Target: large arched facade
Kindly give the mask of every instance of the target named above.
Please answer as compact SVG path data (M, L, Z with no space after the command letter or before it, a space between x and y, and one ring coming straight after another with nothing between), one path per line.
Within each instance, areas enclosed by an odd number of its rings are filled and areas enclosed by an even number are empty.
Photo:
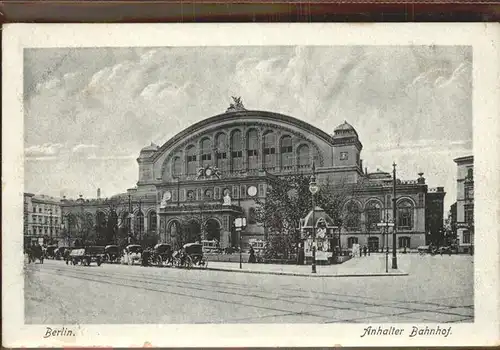
M256 201L265 199L269 177L297 174L311 175L313 163L317 172L317 181L321 184L330 181L336 186L348 188L343 205L342 224L337 233L341 244L346 249L356 243L378 249L384 246L387 236L379 224L384 221L396 219L400 245L406 248L425 244L426 230L426 205L429 195L424 178L406 181L398 180L397 218L392 218L392 178L390 174L379 171L370 174L364 167L361 157L362 145L356 130L346 122L332 129L330 134L299 119L277 113L241 109L233 110L205 119L186 128L160 146L152 144L142 149L138 158L139 171L137 187L115 198L112 204L103 200L83 203L85 207L103 208L109 223L109 213L116 213L117 227L133 236L156 235L159 242L177 244L198 240L217 240L222 248L239 245L233 222L236 217L246 216L248 225L240 237L244 245L251 239L266 239L269 232L255 220ZM67 211L78 212L83 202L67 202ZM96 217L98 227L103 218Z

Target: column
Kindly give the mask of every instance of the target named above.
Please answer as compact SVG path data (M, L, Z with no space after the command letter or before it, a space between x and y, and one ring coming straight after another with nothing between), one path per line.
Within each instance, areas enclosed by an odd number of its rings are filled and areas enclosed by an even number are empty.
M247 131L248 131L246 127L242 127L242 148L241 146L242 152L242 162L243 162L241 171L242 170L244 170L246 173L248 170L248 155L247 136Z

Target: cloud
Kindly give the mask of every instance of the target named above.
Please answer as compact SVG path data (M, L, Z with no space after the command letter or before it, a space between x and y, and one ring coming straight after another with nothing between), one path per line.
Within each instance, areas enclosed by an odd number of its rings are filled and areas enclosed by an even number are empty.
M60 152L61 148L62 150L63 145L59 143L54 144L48 143L44 143L46 144L39 145L35 145L25 148L25 155L29 157L39 157L37 158L50 157L57 156Z
M372 144L368 146L371 151L394 151L392 150L401 151L412 151L421 152L424 150L428 151L446 149L452 148L455 149L472 149L472 140L458 140L454 141L440 140L417 140L415 141L409 141L398 143L383 143L378 145Z
M93 150L98 149L98 146L97 146L93 144L78 144L72 148L72 152L77 153L81 152L85 152L89 150Z
M102 155L98 156L94 155L92 155L87 158L89 160L124 160L137 159L138 156L136 155Z
M472 138L472 56L470 48L452 46L440 47L306 47L195 47L140 49L73 49L48 55L46 50L30 51L25 70L39 83L35 92L25 95L25 137L27 145L62 144L72 146L48 157L61 157L60 169L76 182L78 177L85 176L99 182L109 178L109 163L128 167L120 183L124 188L137 181L136 159L141 148L153 141L164 141L193 123L225 111L231 101L229 96L241 96L246 108L279 112L299 118L329 133L345 119L356 128L365 147L362 156L369 163L385 165L379 154L399 153L412 160L409 164L417 164L419 158L423 169L428 158L451 147L454 152L466 151ZM55 181L42 172L32 179L44 178L47 182ZM62 65L54 65L54 57L65 57ZM46 70L52 72L49 77L40 78ZM64 188L73 186L71 180Z

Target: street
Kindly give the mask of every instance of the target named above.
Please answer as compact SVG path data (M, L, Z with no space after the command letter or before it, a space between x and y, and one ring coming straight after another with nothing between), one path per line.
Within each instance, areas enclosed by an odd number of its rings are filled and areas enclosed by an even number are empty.
M99 267L94 264L89 267L66 265L63 261L45 260L44 264L25 264L25 323L30 324L99 324L224 323L331 323L354 322L358 323L415 322L472 322L474 317L473 296L473 257L465 255L441 256L410 254L399 254L399 267L410 276L317 278L200 270L191 270L104 264ZM373 256L366 260L378 258Z

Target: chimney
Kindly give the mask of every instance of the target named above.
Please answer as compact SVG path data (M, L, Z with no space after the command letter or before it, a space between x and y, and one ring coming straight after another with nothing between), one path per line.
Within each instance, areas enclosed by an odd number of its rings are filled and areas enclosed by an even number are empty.
M97 199L100 199L101 195L101 190L99 187L97 190Z
M360 163L359 166L362 172L363 170L363 159L360 159Z
M365 169L365 174L368 174L368 171L366 166Z

